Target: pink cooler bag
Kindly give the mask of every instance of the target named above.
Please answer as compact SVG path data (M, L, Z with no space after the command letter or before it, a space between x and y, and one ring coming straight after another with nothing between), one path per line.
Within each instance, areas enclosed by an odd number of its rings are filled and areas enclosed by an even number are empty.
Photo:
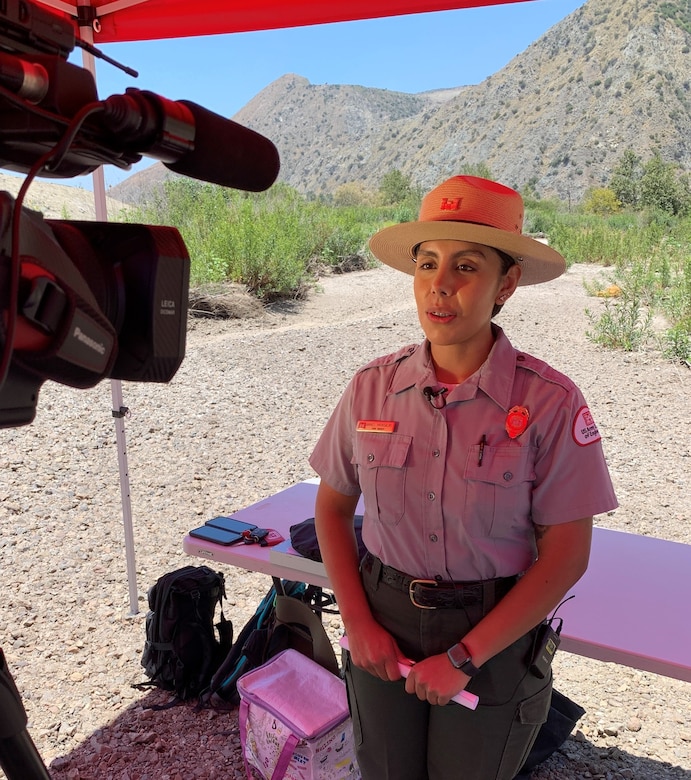
M341 679L298 651L288 649L278 654L261 666L243 675L238 681L237 687L241 698L239 716L240 736L248 780L361 780L355 758L352 725L348 710L345 684Z

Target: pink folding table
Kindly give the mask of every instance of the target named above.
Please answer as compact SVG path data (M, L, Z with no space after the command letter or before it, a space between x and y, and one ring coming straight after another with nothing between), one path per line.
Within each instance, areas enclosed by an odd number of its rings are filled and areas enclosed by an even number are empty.
M587 572L570 592L576 597L564 603L557 615L564 619L561 649L577 654L691 682L691 545L596 527L594 531L591 558ZM257 545L240 544L227 547L196 539L187 535L182 545L186 553L216 562L287 579L303 581L329 589L329 581L321 564ZM309 480L297 484L233 514L237 518L263 528L276 529L288 539L290 526L313 516L318 480Z

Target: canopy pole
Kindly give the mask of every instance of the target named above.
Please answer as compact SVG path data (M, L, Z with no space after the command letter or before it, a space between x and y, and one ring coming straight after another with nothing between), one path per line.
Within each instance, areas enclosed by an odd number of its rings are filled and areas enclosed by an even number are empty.
M118 458L120 481L121 500L125 540L125 549L128 578L130 617L138 614L138 600L134 540L129 477L124 420L128 410L123 404L122 383L118 380L111 379L111 391Z
M130 617L139 613L132 514L124 419L127 410L123 403L122 384L119 380L111 380L112 413L114 419L119 469L121 501L125 540L125 549L129 597ZM107 209L105 193L105 179L102 165L92 173L95 213L97 221L107 221ZM82 49L82 59L85 69L89 71L96 81L96 72L95 59L90 52ZM81 39L93 45L93 32L91 26L80 26ZM89 3L80 0L79 5L85 5Z

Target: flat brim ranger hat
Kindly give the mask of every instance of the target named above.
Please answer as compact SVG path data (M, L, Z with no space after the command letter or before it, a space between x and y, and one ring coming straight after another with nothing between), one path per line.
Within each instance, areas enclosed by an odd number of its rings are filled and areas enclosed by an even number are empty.
M376 233L370 240L370 249L381 262L411 275L415 273L415 254L417 246L425 241L447 239L476 243L494 248L511 256L522 270L519 285L530 285L553 280L566 270L565 260L558 252L542 242L523 234L524 207L522 198L518 192L497 182L474 176L458 175L447 180L423 197L418 220L388 227Z

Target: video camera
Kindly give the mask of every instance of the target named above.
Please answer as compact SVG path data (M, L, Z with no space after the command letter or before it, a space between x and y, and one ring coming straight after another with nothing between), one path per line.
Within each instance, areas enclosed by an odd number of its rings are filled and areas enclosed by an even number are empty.
M189 283L189 256L176 228L114 223L53 220L22 207L23 194L15 201L7 192L0 192L0 428L28 424L34 419L39 389L46 379L79 388L91 387L106 377L132 381L167 382L173 377L184 357ZM97 51L77 38L73 22L27 0L5 0L0 3L0 167L27 174L27 181L37 175L62 178L88 173L105 163L128 169L145 155L159 160L173 172L235 189L261 191L271 186L279 173L279 159L275 146L263 136L188 101L174 101L134 88L100 101L92 73L67 61L75 45Z
M127 169L144 155L158 159L176 173L237 189L261 191L270 187L278 175L279 159L275 146L265 137L187 101L170 101L153 93L129 88L126 93L99 100L92 73L66 61L76 45L104 55L76 38L72 22L27 0L0 0L0 167L28 174L16 200L8 192L0 192L0 427L13 427L34 421L39 390L46 379L79 388L91 387L106 377L132 381L167 382L173 377L184 357L190 265L185 244L176 228L116 223L51 220L21 206L26 188L35 175L63 178L88 173L105 163ZM18 692L0 649L0 766L10 780L48 780L49 774L26 728L27 718Z

